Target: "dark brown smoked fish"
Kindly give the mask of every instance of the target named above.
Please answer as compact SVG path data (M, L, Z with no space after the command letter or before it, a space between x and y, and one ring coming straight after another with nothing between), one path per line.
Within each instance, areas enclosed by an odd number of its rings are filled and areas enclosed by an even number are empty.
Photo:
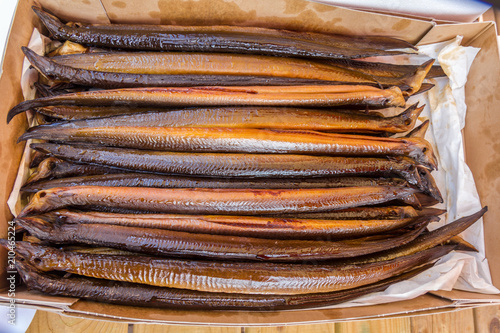
M83 244L115 248L128 251L153 255L172 257L188 258L192 257L199 258L225 260L247 260L273 262L302 262L306 260L328 260L360 256L382 251L406 244L416 238L425 228L432 219L431 217L418 217L414 229L395 236L368 236L360 238L349 238L334 241L310 240L272 239L176 231L166 229L148 228L103 224L82 224L50 223L38 218L26 218L16 219L17 224L24 228L32 235L42 240L58 244Z
M38 271L32 266L21 260L16 260L16 268L29 290L34 290L50 295L76 297L99 302L146 307L183 309L238 310L258 310L256 311L294 309L332 305L348 301L373 292L382 291L392 284L409 279L421 273L432 266L429 264L400 275L361 287L328 293L297 295L257 295L222 293L203 292L181 289L158 287L135 283L122 283L114 281L77 276L64 277Z
M30 144L32 148L65 160L119 168L134 171L141 171L158 173L220 177L247 177L270 178L311 177L344 176L360 175L367 176L383 176L398 175L425 192L431 194L438 202L442 201L440 193L430 173L423 167L416 165L412 159L395 157L388 158L341 157L282 154L228 154L206 153L195 154L189 153L164 152L130 149L84 146L74 146L46 143Z
M204 87L172 87L132 88L101 90L85 91L45 97L23 101L10 110L7 116L7 123L16 115L31 109L48 106L61 105L100 106L155 107L210 106L229 106L233 105L248 106L283 106L306 107L358 106L387 107L392 106L405 107L405 100L400 89L396 87L384 89L363 85L304 85L302 86L256 86L240 87L230 86L220 87L216 86Z
M435 221L439 218L426 216L422 219L417 216L408 218L368 220L338 220L283 218L247 216L199 215L164 214L122 214L102 212L58 210L40 215L15 219L19 223L32 233L42 239L64 242L66 238L71 237L69 233L64 236L59 233L58 224L92 224L99 233L99 225L112 225L128 227L161 229L191 233L277 239L306 239L317 240L344 239L362 237L387 232L416 224L425 219ZM35 228L41 232L30 231ZM55 231L59 234L52 235ZM352 254L344 254L348 257ZM75 236L77 241L79 236Z
M102 175L116 173L122 173L123 170L102 166L94 165L70 163L54 157L48 157L41 161L34 173L32 173L23 186L28 186L47 179L55 179L83 175Z
M331 264L295 264L252 262L229 262L173 259L143 256L85 254L68 251L62 251L54 248L22 242L16 242L16 254L41 271L57 270L97 278L119 281L138 283L156 286L212 292L240 293L245 294L278 294L282 295L303 294L338 291L368 285L403 273L430 262L449 252L449 248L440 246L396 259L355 266L347 266Z
M45 212L69 206L82 206L91 205L159 212L197 214L239 214L244 215L267 214L299 212L317 212L383 203L395 200L400 200L413 206L421 207L414 195L416 190L410 188L382 186L314 189L169 189L89 186L76 186L72 187L54 188L37 192L18 216L22 217Z
M400 256L410 255L433 247L437 245L451 240L452 238L465 230L477 221L487 212L488 208L486 205L479 211L471 215L460 218L428 233L424 233L406 245L397 248L393 250L389 250L380 252L378 258L380 260L391 260ZM362 257L350 259L349 263L355 265L373 262L375 259L368 256L364 256Z
M170 175L139 173L115 173L111 174L107 174L61 178L35 182L24 184L20 191L33 193L45 189L56 187L81 186L111 186L169 188L258 188L276 189L309 188L349 187L354 186L375 186L379 185L390 186L408 186L408 182L400 178L387 178L381 177L377 178L361 177L314 177L302 179L292 178L231 178L221 177L213 178L205 177Z
M345 36L306 32L300 32L254 27L222 26L128 25L119 24L101 25L88 25L81 23L71 26L62 24L56 17L47 13L36 7L32 8L55 39L68 40L81 44L102 47L142 50L206 52L223 52L273 55L289 57L305 57L329 59L334 58L357 58L380 55L402 54L402 50L392 50L399 48L415 48L412 44L397 39L385 37L361 37Z
M47 127L36 127L29 130L20 137L19 141L30 139L38 139L70 143L88 143L114 147L143 149L161 151L224 153L253 153L330 155L335 156L409 156L421 164L433 168L437 168L437 160L429 143L424 139L416 137L408 138L385 138L362 135L327 133L312 131L226 128L172 127L126 127L60 128L56 125Z

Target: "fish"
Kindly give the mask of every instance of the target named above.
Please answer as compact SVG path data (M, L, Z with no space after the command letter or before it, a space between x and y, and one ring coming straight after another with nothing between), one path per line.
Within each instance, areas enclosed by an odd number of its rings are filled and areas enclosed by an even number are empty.
M17 217L22 217L71 206L79 207L91 205L159 212L197 214L239 214L244 215L267 214L299 212L317 212L376 204L399 200L415 207L421 207L414 195L417 190L404 187L375 186L339 188L303 189L207 189L199 188L189 189L121 187L86 186L75 186L43 190L34 194L29 202Z
M398 257L414 254L432 247L449 241L476 222L488 211L488 207L486 206L477 212L446 224L439 228L427 233L423 233L414 240L405 245L389 250L380 252L377 260L392 260ZM372 263L375 259L368 256L362 256L348 261L348 264L356 265L361 264ZM465 244L464 249L468 246L466 242L461 241L459 242Z
M34 6L32 8L43 24L49 31L53 38L60 40L69 40L76 43L100 47L154 51L224 52L269 55L289 57L303 57L324 59L337 58L359 58L377 55L389 55L406 53L416 49L412 44L398 39L386 37L359 37L307 32L298 32L266 28L229 26L188 26L166 25L131 25L127 24L89 25L80 22L71 26L63 24L58 18Z
M33 66L42 74L49 79L83 85L104 88L160 86L234 85L284 85L320 83L324 81L342 83L357 83L379 85L376 79L359 72L330 65L312 62L302 59L236 54L160 52L109 52L74 54L55 57L51 58L42 56L23 46L22 51ZM123 66L124 62L129 66Z
M56 179L81 175L104 175L114 173L122 173L123 170L101 166L84 164L70 163L54 157L45 157L38 165L36 170L29 177L23 185L26 187L36 184L44 180Z
M399 133L406 132L414 128L416 122L424 106L418 107L415 103L397 116L384 118L377 116L331 110L273 107L238 107L190 108L166 111L151 111L97 118L59 122L49 125L38 126L35 128L47 130L51 129L80 128L127 126L133 125L139 127L202 127L235 128L277 129L294 130L308 130L332 132L359 133Z
M151 151L132 149L57 144L53 143L32 143L30 147L61 159L79 163L86 163L134 171L195 176L273 178L345 176L383 176L396 175L402 177L411 184L417 186L420 190L433 196L437 202L442 201L442 197L429 171L425 168L416 164L412 159L401 157L384 158L319 156L286 154L233 154L203 153L198 154L186 153Z
M67 237L71 235L62 236L59 232L59 225L74 224L90 224L97 230L101 230L99 225L113 225L127 227L161 229L190 233L276 239L298 239L321 240L349 239L384 233L418 224L423 220L438 221L438 217L426 215L422 216L402 217L398 219L344 220L310 219L250 216L199 215L165 214L124 214L90 211L79 211L63 209L39 215L15 219L22 226L26 226L27 231L36 228L41 232L29 232L41 239L48 239L48 236L41 236L50 233L50 240L58 240L62 237ZM105 228L99 232L105 232ZM352 254L344 254L349 257ZM54 232L58 233L52 236Z
M275 189L338 187L386 185L389 186L409 186L408 182L400 178L387 178L381 177L377 178L363 177L317 177L300 179L294 178L290 179L282 178L248 178L204 177L173 175L138 173L130 172L132 173L116 173L86 176L79 176L55 179L43 181L31 182L22 186L21 191L31 193L39 192L38 191L55 187L63 187L85 185L93 186L138 187L171 188L259 188Z
M431 169L437 168L437 159L429 142L420 137L387 138L338 133L327 133L314 131L261 129L180 127L138 127L130 126L79 128L60 128L56 126L32 128L19 137L18 142L30 139L38 139L67 143L87 143L113 147L176 152L217 153L253 153L276 154L298 154L344 156L406 156Z
M401 224L400 228L414 225L416 227L395 236L381 235L371 235L352 239L347 230L344 234L341 226L337 236L344 236L339 240L327 240L273 239L201 233L190 231L176 231L168 229L150 228L112 224L92 223L50 223L41 218L33 217L16 218L16 223L37 238L57 244L85 244L95 246L109 247L139 253L161 256L181 258L194 258L220 260L244 260L274 262L301 262L309 260L315 260L319 261L361 256L389 249L406 244L416 238L434 218L427 216L423 216ZM343 223L348 230L351 222L347 221ZM388 224L396 224L393 220Z
M432 59L418 67L414 71L402 77L392 76L377 77L360 71L334 65L302 59L239 54L167 52L110 52L73 54L49 58L41 56L23 46L23 52L32 65L41 73L49 79L87 86L103 88L114 88L168 86L231 85L280 85L337 83L342 84L366 84L385 87L398 86L401 90L410 95L418 91L433 63Z
M269 311L325 306L337 304L351 300L370 293L385 290L388 286L411 278L429 269L432 265L426 265L388 279L361 287L336 292L298 295L256 295L191 291L192 290L157 287L135 283L124 283L113 281L72 275L68 277L62 277L55 274L41 272L25 262L20 260L16 260L16 269L29 290L34 290L50 295L76 297L99 302L146 307L194 310L246 310Z
M324 219L328 220L357 219L361 220L384 219L397 219L410 218L418 216L427 215L438 216L443 214L447 211L443 209L431 208L426 207L421 210L417 210L411 206L384 206L380 207L357 207L327 212L303 213L280 214L276 215L265 215L271 217L289 218L312 219Z
M377 107L381 108L390 106L404 107L406 102L401 90L395 86L383 89L365 85L303 85L301 86L251 86L243 87L233 86L165 87L129 88L85 91L44 97L23 101L12 108L7 115L7 122L10 122L13 117L30 109L59 105L98 106L156 107L209 106L230 106L234 105L247 106L283 106L306 107L331 107L346 106Z
M434 65L434 59L429 59L420 65L396 63L369 61L362 59L331 59L329 60L321 60L322 63L331 64L348 69L360 71L374 77L389 77L398 78L410 76L426 65L430 63L431 66L426 75L426 79L441 77L445 77L446 75L440 65Z
M349 266L329 264L301 264L254 262L232 262L175 259L148 256L110 255L102 255L59 250L55 248L22 242L16 242L16 255L40 271L49 271L56 270L95 278L143 284L161 287L195 290L207 292L217 292L250 294L299 295L338 291L369 285L408 271L433 261L446 254L455 247L440 246L396 259L355 266Z

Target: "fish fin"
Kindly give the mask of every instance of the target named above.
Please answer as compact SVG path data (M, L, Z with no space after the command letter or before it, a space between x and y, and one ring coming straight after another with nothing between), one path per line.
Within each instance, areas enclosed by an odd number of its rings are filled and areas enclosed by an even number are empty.
M411 88L405 91L405 94L412 95L419 90L422 84L428 73L435 61L434 59L430 59L421 65L417 67L414 73L410 75L404 80L406 84Z
M420 210L422 207L420 202L415 194L411 194L407 196L400 199L403 202L415 208L416 209Z
M404 137L408 138L424 138L427 131L429 127L430 123L431 122L427 119L421 124L417 127L415 128ZM425 105L421 107L422 110Z
M456 250L462 251L479 252L479 251L476 247L459 236L454 236L445 244L454 244L457 246Z
M415 166L418 173L420 181L417 185L422 191L441 203L443 202L443 198L436 184L434 179L428 170L428 169L422 166Z

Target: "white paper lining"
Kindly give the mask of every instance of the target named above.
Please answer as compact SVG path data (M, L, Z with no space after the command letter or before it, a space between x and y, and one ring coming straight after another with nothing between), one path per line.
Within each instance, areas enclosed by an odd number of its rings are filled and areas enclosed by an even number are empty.
M419 52L437 60L449 78L439 78L432 81L436 86L427 93L410 97L408 105L418 102L426 105L419 119L423 120L429 118L432 124L425 138L432 144L439 159L439 169L432 174L446 202L435 207L448 209L441 221L430 225L428 229L433 229L464 216L477 212L481 206L472 175L465 163L461 130L464 126L466 110L464 88L470 66L479 49L460 46L461 36L452 41L420 47ZM373 293L350 302L339 304L330 308L378 304L414 298L429 291L458 289L489 294L496 294L500 291L492 285L488 264L484 254L484 242L482 221L476 223L462 234L463 238L475 246L480 253L471 253L453 252L440 259L432 268L409 280L394 284L382 292ZM15 187L9 199L9 206L13 215L17 215L20 207L19 189L27 176L26 166L29 152L25 151L25 158L21 164ZM29 71L25 60L22 85L24 95L31 98L35 95L32 83L37 79ZM28 46L41 55L44 49L44 40L36 29Z

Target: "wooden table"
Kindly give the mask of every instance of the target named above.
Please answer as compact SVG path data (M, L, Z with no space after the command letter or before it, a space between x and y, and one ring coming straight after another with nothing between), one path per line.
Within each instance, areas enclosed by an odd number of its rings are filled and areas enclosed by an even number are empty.
M430 315L425 315L401 318L380 319L313 325L270 327L237 327L231 328L188 326L154 325L150 324L131 324L72 318L38 310L26 333L79 333L83 332L90 333L99 332L116 333L207 333L320 333L381 332L387 333L396 332L400 333L409 332L451 332L455 333L464 332L500 332L500 307L496 305Z

